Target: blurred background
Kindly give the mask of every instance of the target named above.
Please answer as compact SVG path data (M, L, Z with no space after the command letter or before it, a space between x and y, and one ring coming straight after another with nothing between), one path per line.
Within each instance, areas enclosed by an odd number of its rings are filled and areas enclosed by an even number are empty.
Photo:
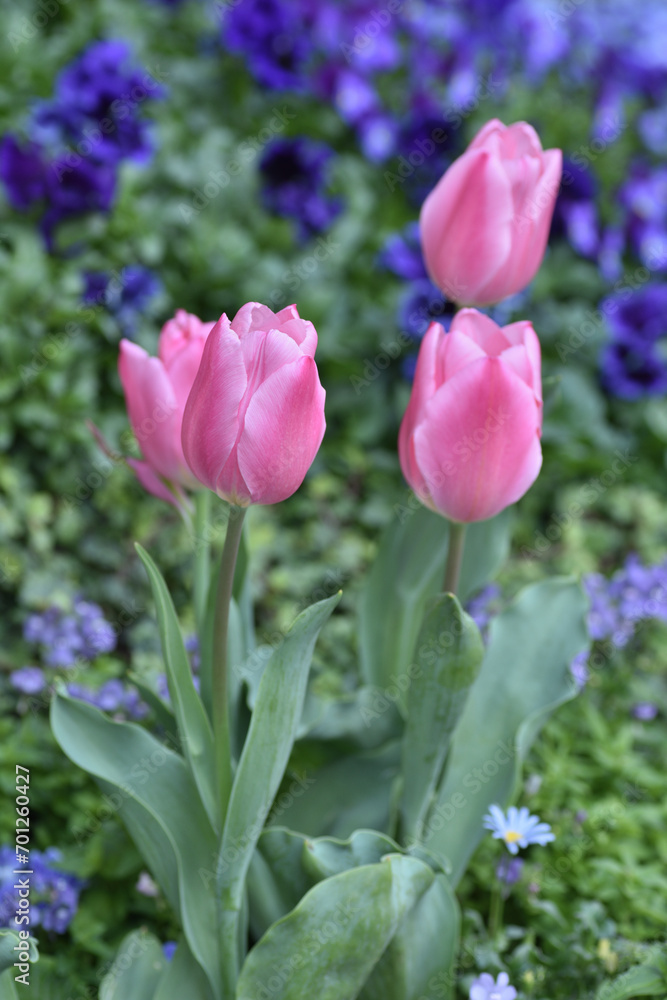
M665 781L659 765L667 700L667 507L667 7L659 0L637 5L629 0L234 0L212 3L202 0L1 0L0 75L0 761L25 763L37 774L34 845L42 851L43 997L68 998L58 984L90 992L123 933L143 920L173 939L166 906L142 877L137 856L90 781L66 762L47 733L48 685L61 675L79 695L109 710L142 719L149 710L127 678L129 667L164 694L156 633L143 572L131 547L135 538L148 547L167 575L185 628L195 631L191 605L192 541L174 509L144 493L123 463L102 454L85 423L93 419L114 448L134 454L116 367L119 340L127 336L154 354L160 327L179 307L211 321L253 299L277 309L294 302L319 331L318 365L327 394L328 435L304 486L290 502L250 512L252 575L260 634L284 627L309 597L345 589L343 605L318 648L318 683L335 693L355 683L354 590L374 556L379 534L410 496L399 469L395 444L421 338L432 318L448 325L454 310L425 274L416 221L425 196L488 118L532 123L546 148L563 148L564 173L545 262L529 289L489 311L500 324L529 317L543 343L545 400L544 469L515 518L512 558L497 586L478 597L474 610L482 624L524 583L559 571L581 575L591 598L590 628L599 659L572 667L583 696L551 724L540 746L531 803L567 838L608 802L622 803L621 828L613 835L601 820L589 834L584 873L574 861L553 890L527 891L517 910L517 972L526 996L572 997L578 986L616 968L665 928ZM476 908L483 904L472 867L468 937L477 943ZM0 807L0 843L14 843L10 799ZM478 874L491 864L482 850Z

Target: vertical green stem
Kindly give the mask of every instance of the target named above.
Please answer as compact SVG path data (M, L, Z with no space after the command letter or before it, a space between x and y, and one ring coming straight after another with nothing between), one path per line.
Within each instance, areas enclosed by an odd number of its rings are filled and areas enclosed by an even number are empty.
M208 529L211 494L210 490L202 490L195 495L195 554L194 577L194 603L197 628L201 643L206 615L208 593L210 580L210 541Z
M231 750L228 705L227 701L228 635L229 611L233 585L234 573L246 509L231 505L230 510L217 587L214 627L213 670L213 716L215 749L221 812L221 830L223 829L232 783Z
M495 941L501 928L504 905L504 900L500 885L496 885L492 890L490 905L488 930L490 941Z
M455 595L458 587L465 540L466 525L456 522L450 522L449 529L449 542L444 581L444 591Z

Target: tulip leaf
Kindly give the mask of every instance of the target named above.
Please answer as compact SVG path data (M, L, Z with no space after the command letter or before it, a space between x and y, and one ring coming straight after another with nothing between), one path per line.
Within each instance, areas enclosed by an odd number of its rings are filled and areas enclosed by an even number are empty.
M171 960L167 963L161 976L152 1000L208 1000L212 1000L213 996L209 985L200 967L192 955L186 941L182 939L179 943Z
M259 836L283 777L290 756L302 713L313 650L320 631L340 599L339 593L310 607L300 614L286 634L282 643L275 648L262 675L253 709L250 725L232 787L217 868L218 886L223 908L223 935L236 934L238 913L247 871Z
M417 859L400 855L388 855L381 862L351 869L318 883L287 916L273 924L248 955L241 972L237 990L237 1000L256 1000L267 995L267 984L270 980L271 1000L302 1000L306 997L316 997L320 1000L355 1000L396 933L402 921L433 883L436 876L429 867Z
M448 880L444 875L439 874L411 911L406 914L395 935L359 996L359 1000L407 1000L428 996L447 999L453 996L456 977L454 969L458 947L460 920L459 907Z
M211 982L214 997L219 1000L220 982L215 900L204 866L208 863L215 869L217 844L215 835L202 804L186 761L136 724L112 721L96 708L59 693L52 698L51 723L56 740L70 759L93 776L108 795L108 800L118 811L137 847L181 922L189 946Z
M397 772L399 760L399 744L396 742L377 752L356 754L333 761L314 772L312 785L283 811L279 818L280 824L299 830L311 837L327 836L347 838L357 829L387 829L390 821L391 786Z
M570 661L587 646L586 599L579 584L567 578L556 578L524 588L512 604L491 623L489 646L453 738L444 776L435 805L427 818L422 838L426 847L452 863L452 883L456 885L483 834L482 819L491 803L503 804L511 797L518 779L520 765L548 713L576 693L569 669Z
M156 988L165 968L168 964L159 941L151 934L143 930L131 932L125 937L110 970L101 982L99 996L100 1000L153 1000Z
M382 538L377 558L368 576L360 602L360 651L362 676L365 682L385 689L403 679L409 666L427 601L442 590L449 535L448 521L420 505L418 509L402 507ZM474 523L468 526L458 593L463 602L499 569L509 552L509 532L511 513L509 509L487 521Z
M657 968L649 964L634 967L612 981L604 983L596 994L595 1000L632 1000L639 997L648 996L655 996L663 998L667 995L667 977Z
M24 946L28 954L30 963L35 963L38 959L37 940L32 937L25 938L19 936L18 932L11 929L3 929L0 929L0 973L12 968L13 964L18 961L18 953L15 949L19 943Z
M4 973L0 973L0 1000L18 1000L18 995L17 993L12 970L8 969ZM32 977L30 983L32 986Z
M479 672L485 648L474 620L462 610L457 598L450 594L441 594L429 603L418 637L411 667L410 685L407 692L407 720L404 733L401 770L403 778L401 809L403 837L417 835L441 775L453 732L465 705L470 690Z
M189 764L203 804L212 825L215 829L218 821L218 796L216 792L215 763L212 729L204 707L195 687L192 672L174 607L170 594L159 570L149 554L137 543L136 548L149 577L157 614L163 653L172 703L186 760Z

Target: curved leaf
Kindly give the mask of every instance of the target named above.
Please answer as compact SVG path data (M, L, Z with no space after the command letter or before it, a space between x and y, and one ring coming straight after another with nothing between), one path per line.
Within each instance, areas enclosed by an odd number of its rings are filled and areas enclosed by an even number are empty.
M119 813L131 836L181 922L191 950L209 978L216 1000L220 994L220 963L213 894L207 890L209 872L201 866L208 863L215 869L216 857L216 838L201 802L186 762L137 725L110 721L102 712L82 702L57 693L51 702L51 723L56 740L70 759L95 777Z
M403 675L409 666L427 601L441 591L448 545L448 521L419 504L419 509L401 508L396 519L383 534L378 554L362 592L360 607L359 635L362 677L366 683L385 689ZM458 594L463 601L493 575L504 561L509 550L509 531L511 511L507 510L489 520L468 526Z
M151 1000L208 1000L212 1000L213 996L209 984L200 967L194 958L185 940L181 940L178 945L171 960L164 969Z
M430 603L420 630L414 653L407 698L408 715L403 740L402 766L403 786L401 806L403 837L417 835L441 775L452 735L465 705L470 690L478 674L484 654L484 647L479 630L472 618L463 611L456 597L450 594L441 594Z
M451 861L453 867L452 882L455 886L483 834L482 819L492 802L504 803L513 793L522 760L547 714L576 693L569 669L570 662L587 644L586 599L579 585L573 580L558 578L525 588L511 605L491 625L490 640L481 669L453 737L444 780L438 792L437 803L429 815L421 838L426 846Z
M380 863L351 869L317 884L287 916L272 926L247 956L238 984L237 1000L299 1000L312 997L322 1000L354 1000L390 943L403 919L433 883L435 876L430 868L416 859L399 855L389 855Z
M26 945L29 957L30 964L37 962L39 957L37 946L37 940L31 936L27 938L20 938L18 932L11 929L4 928L0 930L0 975L6 970L11 969L15 962L18 961L15 949L19 943Z
M159 570L148 553L137 542L135 546L149 577L157 614L162 647L172 704L184 751L209 819L215 830L218 823L218 795L216 791L215 764L212 729L202 702L196 690L188 657L184 645L179 623L170 594Z
M110 970L101 983L99 996L100 1000L153 1000L155 991L164 969L168 964L159 941L151 933L141 930L130 933L123 941Z

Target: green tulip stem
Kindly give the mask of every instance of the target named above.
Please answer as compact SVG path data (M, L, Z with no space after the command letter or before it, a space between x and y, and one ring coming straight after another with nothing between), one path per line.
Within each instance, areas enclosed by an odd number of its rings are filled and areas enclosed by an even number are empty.
M491 893L488 929L489 938L492 943L496 940L502 925L502 921L504 905L504 899L500 885L495 885Z
M210 582L210 553L209 520L211 492L207 490L201 490L195 496L195 530L194 597L195 615L201 643L206 615L209 586Z
M235 569L246 509L231 505L217 586L214 627L213 668L213 723L221 817L221 830L223 830L232 784L231 746L227 695L228 655L228 633L229 613Z
M465 538L466 525L458 522L450 522L449 529L449 541L444 581L444 592L456 595L458 586L462 562Z

